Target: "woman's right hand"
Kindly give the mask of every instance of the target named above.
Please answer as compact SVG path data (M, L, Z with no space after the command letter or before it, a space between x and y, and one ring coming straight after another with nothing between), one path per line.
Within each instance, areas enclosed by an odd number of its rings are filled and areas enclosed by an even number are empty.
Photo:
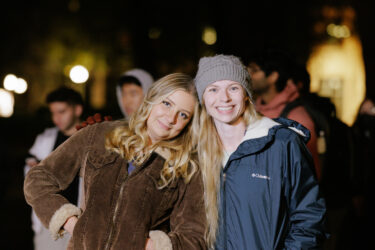
M73 234L74 228L78 220L79 219L75 216L71 216L73 217L68 218L63 227L65 230L66 231L71 235Z

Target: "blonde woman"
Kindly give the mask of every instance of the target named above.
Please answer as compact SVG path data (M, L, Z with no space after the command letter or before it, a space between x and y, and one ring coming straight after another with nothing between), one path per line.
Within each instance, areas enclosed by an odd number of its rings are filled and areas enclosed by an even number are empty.
M284 119L271 120L256 113L251 98L251 81L247 70L236 56L217 55L213 57L201 57L195 83L202 108L200 119L200 133L198 145L199 160L205 188L205 202L208 227L206 238L210 248L231 250L246 249L316 249L325 236L322 225L325 212L325 204L319 193L318 183L315 176L312 158L305 145L310 132L295 121Z
M68 249L164 249L205 249L204 233L206 228L206 220L204 211L203 186L199 170L192 157L197 140L197 113L199 108L192 79L184 74L177 73L166 76L155 82L148 92L142 105L128 123L121 121L99 123L80 130L37 166L32 169L26 177L24 188L26 200L34 209L41 220L49 229L54 237L58 238L66 231L72 235ZM78 171L84 178L84 201L81 209L69 203L60 193L73 179Z

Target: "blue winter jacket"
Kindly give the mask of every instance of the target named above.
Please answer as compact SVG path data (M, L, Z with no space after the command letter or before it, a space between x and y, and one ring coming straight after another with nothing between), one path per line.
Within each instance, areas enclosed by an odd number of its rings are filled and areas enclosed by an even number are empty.
M219 214L220 222L215 249L221 250L272 249L318 249L325 236L323 224L325 214L325 202L320 195L311 155L305 145L310 136L309 131L297 122L282 118L273 120L263 117L262 119L249 126L243 141L234 153L232 153L222 172Z

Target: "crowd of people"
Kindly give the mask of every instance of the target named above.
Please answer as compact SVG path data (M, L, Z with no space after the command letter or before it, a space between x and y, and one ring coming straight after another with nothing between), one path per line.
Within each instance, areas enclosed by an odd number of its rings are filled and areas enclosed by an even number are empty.
M218 55L200 58L195 78L183 73L172 73L155 81L149 73L142 69L127 70L119 79L115 90L119 106L125 118L114 121L93 120L93 124L81 129L82 99L78 93L68 88L57 89L48 95L47 101L55 127L47 129L37 137L26 160L24 191L26 200L33 208L32 216L35 249L280 249L352 249L360 246L366 249L370 236L365 230L353 230L353 225L361 228L370 223L370 200L374 136L375 105L370 98L362 104L355 126L349 127L336 118L334 105L330 101L309 92L309 76L304 66L297 64L285 51L268 50L243 62L238 56ZM355 237L363 239L359 244Z

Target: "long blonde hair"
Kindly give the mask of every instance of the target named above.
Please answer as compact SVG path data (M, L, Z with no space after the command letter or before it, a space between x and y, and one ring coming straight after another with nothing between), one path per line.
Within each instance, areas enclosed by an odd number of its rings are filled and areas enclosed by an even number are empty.
M212 117L208 114L203 101L200 116L200 130L198 146L198 153L200 169L201 169L204 186L205 207L208 226L205 237L209 248L213 248L215 241L219 223L219 202L220 178L220 174L222 167L223 151L224 149L217 131ZM253 104L248 95L247 96L245 105L245 109L242 115L247 127L251 123L258 119L258 117Z
M168 154L167 158L161 171L159 188L163 188L172 182L177 178L182 177L187 184L197 170L197 165L192 156L196 149L198 134L198 125L199 103L196 101L192 118L183 130L174 138L156 143L152 145L149 144L150 139L147 132L147 120L154 105L160 103L168 96L179 90L185 91L193 95L197 99L196 91L191 77L182 73L174 73L166 76L155 82L148 91L142 104L138 110L130 118L129 123L125 126L118 127L109 133L106 138L106 148L116 152L135 165L142 165L158 147Z

